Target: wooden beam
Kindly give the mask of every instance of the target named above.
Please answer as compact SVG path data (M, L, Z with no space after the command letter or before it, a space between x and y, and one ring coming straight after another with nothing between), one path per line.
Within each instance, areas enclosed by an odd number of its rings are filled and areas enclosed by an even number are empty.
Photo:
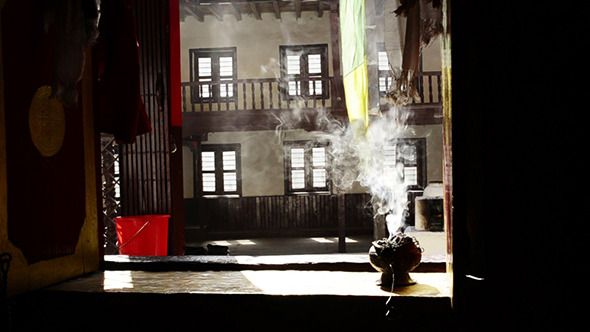
M242 19L241 13L237 5L235 0L232 0L231 2L234 13L234 15L237 21L241 21Z
M202 12L195 7L194 9L191 8L187 6L184 7L185 12L192 16L200 22L203 22L204 20L204 16Z
M283 129L302 129L308 131L321 131L326 130L319 118L320 115L316 109L310 108L302 108L298 114L294 114L291 109L280 109L257 111L183 112L183 137L206 134L210 132L264 130L275 130L279 125ZM404 120L409 125L433 125L442 123L442 104L421 105L404 105L397 115L400 121ZM331 108L330 113L334 120L348 122L346 108ZM389 106L383 105L381 110L384 114L390 111Z
M256 5L254 2L249 2L249 5L252 13L257 20L261 20L261 14Z
M261 130L274 130L280 126L283 130L298 129L302 129L308 131L319 131L326 130L319 119L320 113L315 109L301 109L300 113L296 114L290 109L281 109L279 110L266 110L263 112L241 111L203 112L187 112L183 113L183 137L193 136L213 132L225 132ZM338 110L332 109L331 114L333 118L339 121L347 121L347 114L345 110Z
M211 11L216 17L219 21L223 21L223 12L222 10L217 3L211 3L210 5L210 9Z
M216 16L218 20L222 20L223 14L234 15L238 21L245 13L254 15L252 16L261 21L261 13L267 13L274 14L275 19L280 19L285 12L293 12L299 20L302 16L302 12L313 12L319 17L323 17L323 12L328 9L328 4L334 2L338 3L338 0L291 0L287 1L277 0L185 0L179 0L182 13L185 13L184 7L189 7L194 12L199 9L205 15L209 15Z
M276 20L277 19L281 19L281 14L279 1L278 0L276 1L272 1L274 11Z
M300 18L301 16L301 0L294 0L295 11L296 13L296 18Z

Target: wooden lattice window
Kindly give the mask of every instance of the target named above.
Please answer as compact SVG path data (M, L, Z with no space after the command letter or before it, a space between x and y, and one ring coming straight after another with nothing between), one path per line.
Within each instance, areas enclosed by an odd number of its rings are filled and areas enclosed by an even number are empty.
M426 138L401 138L392 141L383 146L383 164L384 168L396 168L399 162L403 165L403 180L408 189L414 189L423 188L427 185L426 166Z
M203 197L216 197L220 196L237 197L241 195L241 168L240 145L236 144L210 145L208 144L201 147L199 162L200 176L200 192Z
M191 93L193 103L213 101L219 101L234 100L237 92L237 85L234 83L223 83L237 79L237 65L236 56L237 52L235 47L229 48L215 48L189 49L190 61L190 78L191 82L195 82L204 83L192 88Z
M285 158L285 190L287 194L316 193L330 193L330 187L329 168L330 162L327 145L322 143L305 141L298 141L294 142L288 142L284 144Z
M281 76L284 82L283 93L286 98L306 97L317 98L328 98L328 85L327 80L329 76L328 71L328 47L325 43L320 45L280 46L281 66Z

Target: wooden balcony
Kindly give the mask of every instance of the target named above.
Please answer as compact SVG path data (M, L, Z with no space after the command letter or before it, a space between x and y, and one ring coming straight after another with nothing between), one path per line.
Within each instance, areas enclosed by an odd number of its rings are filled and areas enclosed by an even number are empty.
M182 82L183 118L183 137L195 136L210 132L288 129L321 130L319 119L327 113L336 119L346 119L346 109L341 87L335 86L333 77L307 79L299 78L288 82L279 78L241 79L212 82ZM403 107L410 113L408 118L409 124L432 124L441 123L442 117L441 72L423 72L416 83L422 101ZM384 96L380 95L381 112L387 112L390 108Z
M183 107L183 112L208 112L231 111L259 111L283 109L306 108L331 107L330 90L333 79L329 78L307 79L298 79L287 82L280 79L269 78L263 79L246 79L228 80L217 82L190 82L182 83Z

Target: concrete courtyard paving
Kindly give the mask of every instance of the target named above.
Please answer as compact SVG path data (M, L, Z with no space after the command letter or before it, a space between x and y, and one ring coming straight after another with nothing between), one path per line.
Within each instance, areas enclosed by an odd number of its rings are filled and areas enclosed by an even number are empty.
M188 244L192 247L201 247L206 248L208 244L225 246L229 247L230 255L235 256L245 255L250 256L281 255L338 254L338 237L299 237L297 238L252 238L225 240L215 240ZM424 256L440 256L446 254L446 245L445 232L436 232L416 231L406 233L416 238L424 250ZM346 254L367 254L371 245L374 240L372 236L364 235L354 235L346 237Z

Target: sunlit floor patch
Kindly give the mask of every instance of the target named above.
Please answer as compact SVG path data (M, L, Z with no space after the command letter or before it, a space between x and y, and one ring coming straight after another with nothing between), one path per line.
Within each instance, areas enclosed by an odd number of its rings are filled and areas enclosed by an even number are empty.
M417 281L416 285L395 288L393 294L377 286L376 282L381 274L377 272L313 271L291 270L198 271L174 271L158 272L125 270L97 272L49 287L48 290L59 291L121 293L196 294L256 294L279 295L338 295L361 296L389 296L450 297L448 278L445 273L411 273L412 278Z
M310 239L319 243L336 243L338 242L338 238L334 238L318 237L312 237ZM346 237L345 240L346 243L357 243L358 241L351 238Z
M335 243L331 240L323 237L322 238L316 237L317 238L312 238L310 239L319 243Z
M243 239L241 240L237 240L237 243L240 245L256 245L256 243L249 239Z
M134 287L133 282L131 271L104 271L103 288L105 290L130 289Z
M340 253L341 244L339 237L313 237L287 238L252 238L217 240L212 240L200 243L193 244L194 247L205 247L209 245L224 246L228 247L231 256L249 255L250 256L273 255L298 254L317 254ZM364 253L368 252L372 239L370 236L353 236L351 237L345 237L346 248L345 253Z
M380 273L370 272L317 271L242 271L242 273L254 286L265 294L278 295L342 295L365 296L380 296L393 295L391 293L382 289L375 284L380 277ZM412 278L416 280L417 284L409 286L395 288L393 294L394 296L421 296L432 297L449 296L450 290L447 284L444 273L413 273Z
M216 245L225 246L229 246L232 244L228 241L222 240L218 241L213 241L212 244Z

